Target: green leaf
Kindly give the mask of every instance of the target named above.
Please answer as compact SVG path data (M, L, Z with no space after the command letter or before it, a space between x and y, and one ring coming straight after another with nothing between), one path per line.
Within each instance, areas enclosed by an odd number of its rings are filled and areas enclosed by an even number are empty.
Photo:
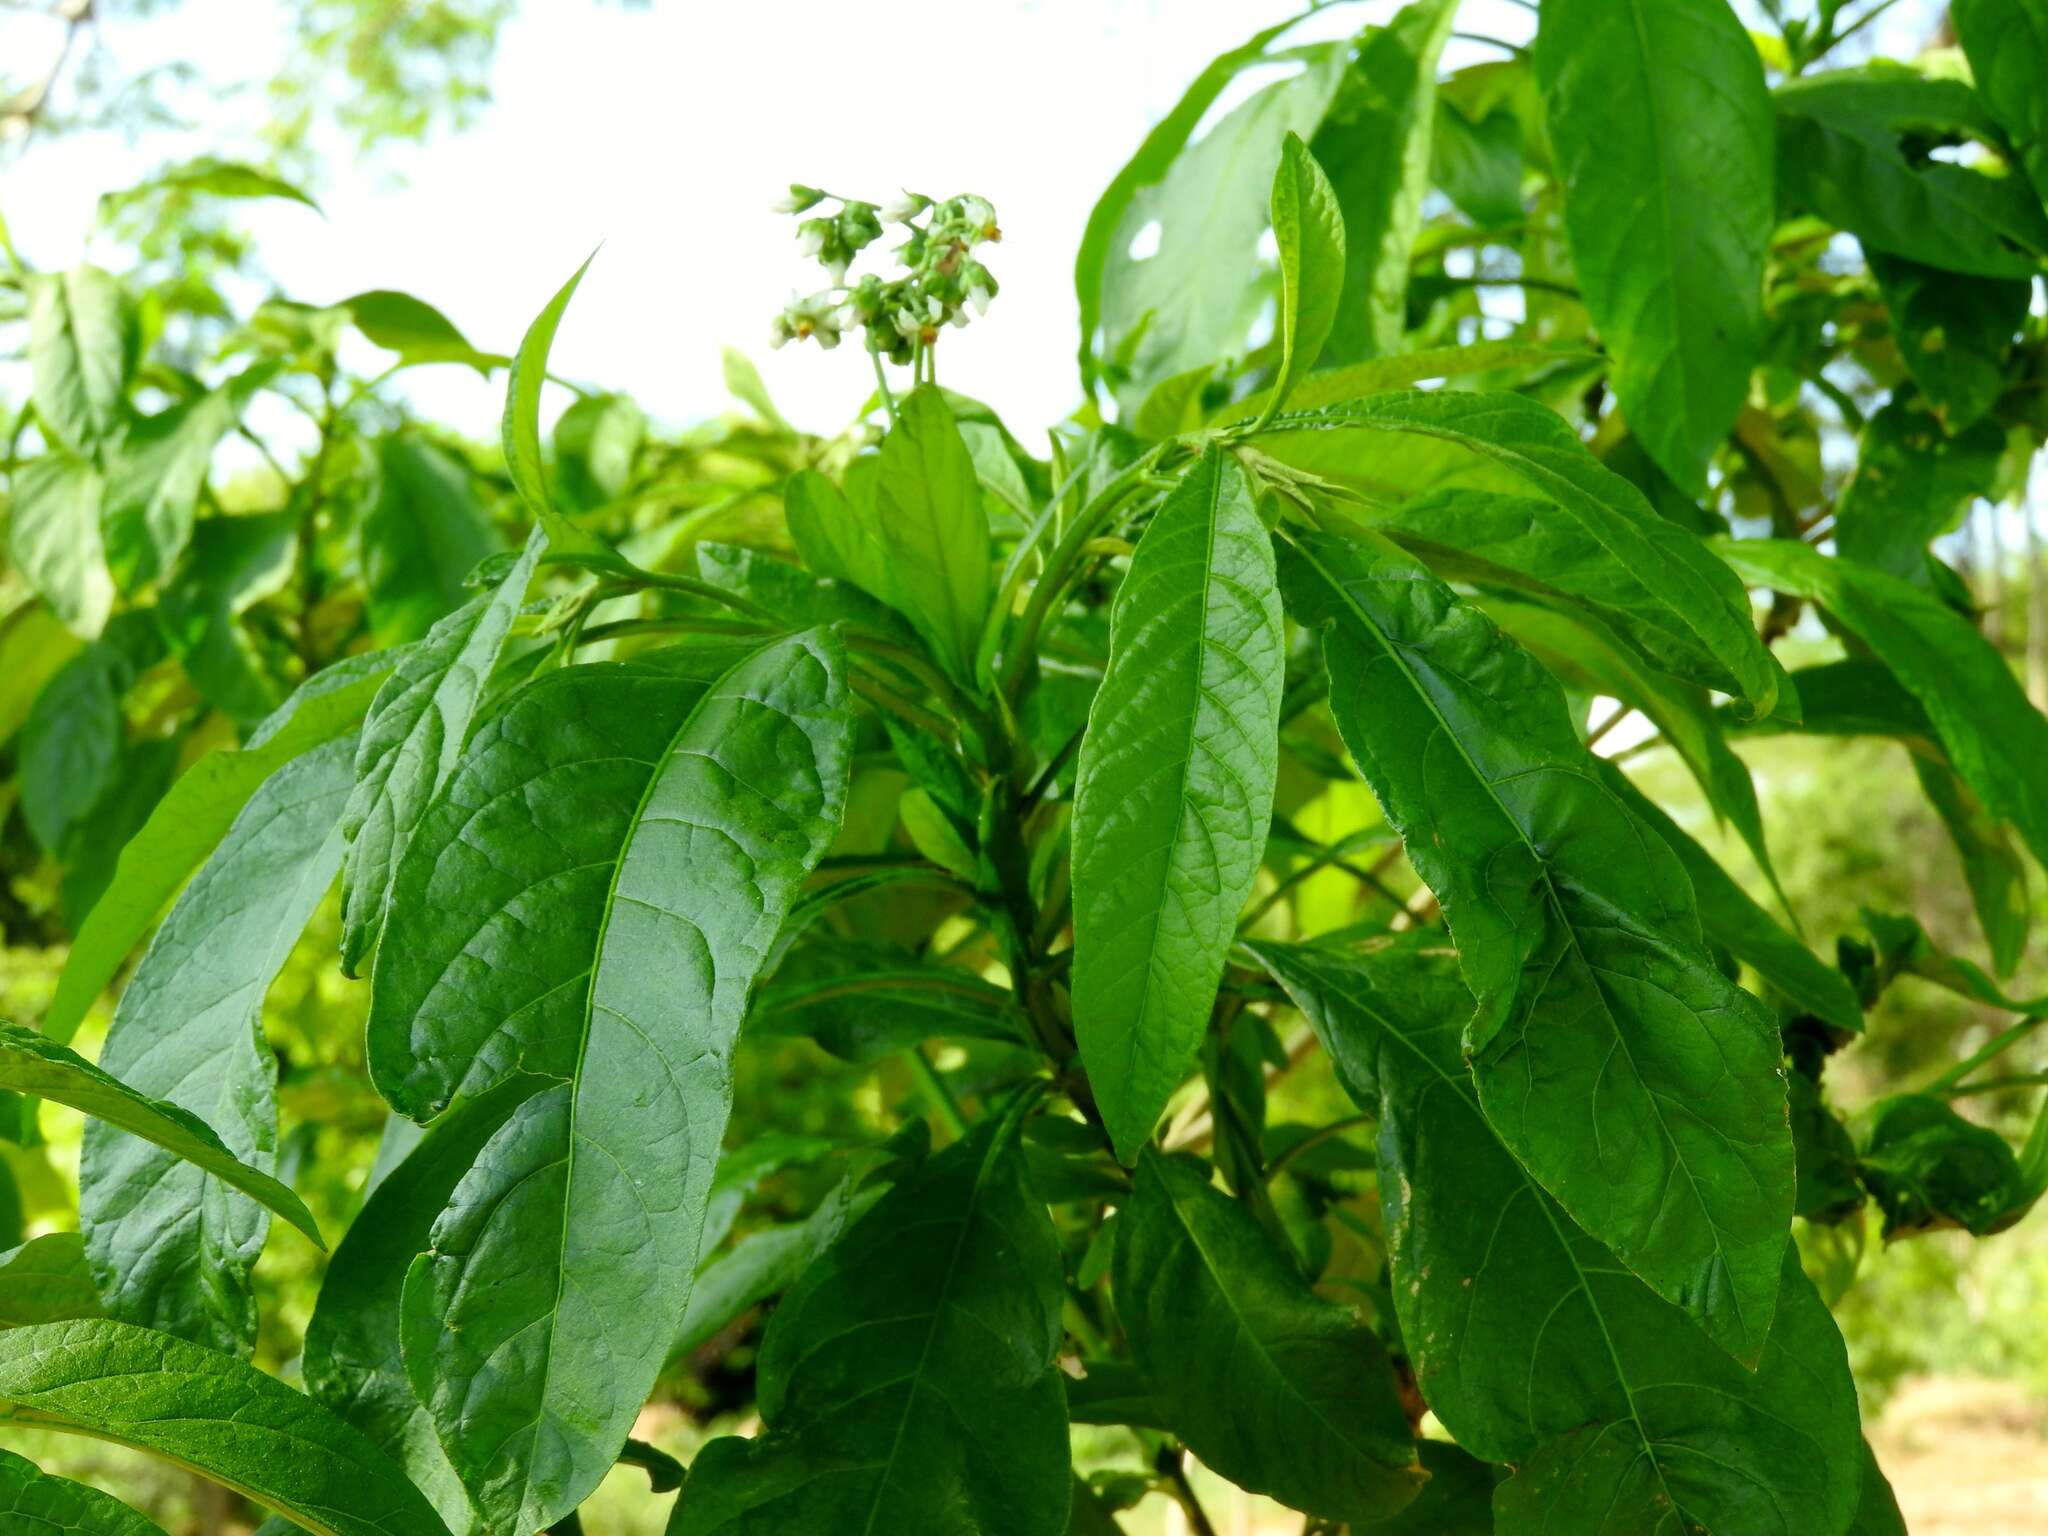
M180 775L121 853L115 876L75 937L43 1026L44 1036L60 1043L71 1040L89 1008L168 900L219 841L262 783L286 762L356 728L385 674L402 653L377 651L330 667L309 680L250 736L244 749L211 752Z
M24 723L45 686L74 658L82 646L47 604L26 595L0 621L0 747L11 741Z
M1174 113L1155 130L1096 206L1077 263L1084 347L1092 346L1099 324L1102 356L1109 361L1121 406L1133 414L1155 382L1243 351L1261 303L1258 247L1269 226L1270 173L1288 132L1313 137L1345 75L1349 49L1343 42L1320 43L1263 58L1288 64L1190 144L1188 138L1224 82L1262 57L1263 46L1280 28L1216 62ZM1084 379L1094 379L1093 352L1084 352ZM1182 115L1200 93L1208 97L1190 118Z
M767 1536L837 1530L922 1532L971 1531L981 1536L1064 1536L1073 1487L1062 1379L1053 1361L1061 1339L1062 1270L1057 1233L1027 1183L1017 1143L1018 1109L983 1120L971 1134L909 1175L814 1263L777 1309L760 1352L758 1408L767 1432L753 1440L718 1438L699 1452L667 1528L668 1536Z
M1296 17L1260 31L1241 46L1216 57L1203 70L1172 110L1151 130L1137 152L1117 173L1092 209L1077 252L1075 280L1080 312L1080 364L1084 390L1092 393L1102 370L1095 345L1105 306L1104 284L1119 234L1125 247L1148 220L1133 217L1134 208L1156 193L1215 101L1240 73L1263 62L1268 45L1300 20Z
M1757 49L1725 0L1544 0L1533 62L1564 190L1564 217L1583 300L1616 363L1612 383L1632 429L1661 469L1695 499L1705 493L1707 461L1733 427L1762 338L1764 264L1775 220L1771 103Z
M32 399L42 425L62 447L91 460L125 420L127 385L137 363L140 336L134 306L119 281L96 266L81 265L63 273L31 276L28 281Z
M1993 814L2013 824L2037 859L2048 857L2048 785L2039 768L2048 758L2048 722L2031 704L2004 659L1966 619L1915 585L1844 559L1830 559L1802 543L1786 540L1714 540L1713 545L1746 582L1818 601L1873 652L1923 707L1958 774Z
M1962 1118L1946 1101L1928 1094L1906 1094L1885 1098L1862 1114L1858 1158L1862 1179L1884 1214L1883 1235L1887 1240L1943 1228L1959 1228L1981 1238L2013 1224L2033 1202L2011 1146L1994 1132Z
M1907 1536L1905 1525L1892 1489L1866 1439L1862 1448L1863 1481L1861 1501L1846 1536Z
M1437 101L1431 144L1430 180L1458 209L1483 228L1507 229L1521 222L1524 212L1522 188L1524 165L1523 132L1520 120L1511 108L1489 103L1473 103L1476 115L1469 115L1466 106L1441 93Z
M1788 1100L1797 1167L1796 1215L1823 1225L1847 1220L1862 1208L1866 1196L1859 1179L1855 1144L1846 1125L1825 1102L1818 1083L1800 1070L1793 1070L1788 1077Z
M883 443L874 490L881 553L888 564L890 600L909 619L957 681L972 679L976 652L992 596L991 553L986 517L974 465L945 401L936 389L924 386L901 401L898 420Z
M1345 224L1329 181L1301 138L1291 131L1284 138L1271 196L1271 221L1277 244L1281 284L1279 322L1282 353L1278 375L1265 409L1268 414L1284 402L1295 382L1314 365L1337 319L1345 281Z
M790 432L796 431L774 404L755 364L743 353L729 346L722 349L722 377L728 392L737 400L752 409L764 424L777 431Z
M2015 337L2026 319L2032 292L2030 280L1966 278L1871 250L1864 256L1891 315L1894 337L1903 364L1949 431L1962 432L1982 420L2006 389L2005 370Z
M522 1076L454 1106L428 1129L401 1162L376 1186L335 1251L305 1333L301 1370L310 1393L400 1463L456 1536L469 1536L479 1521L438 1438L432 1420L409 1384L401 1354L400 1303L409 1266L429 1245L432 1224L487 1142L540 1083Z
M539 403L554 335L574 292L595 256L594 250L531 324L510 367L501 437L507 468L521 502L535 522L541 545L553 544L558 554L608 554L602 542L570 521L556 509L549 494L539 430Z
M2048 1018L2048 997L2021 1000L2008 995L1974 963L1948 953L1936 946L1916 919L1865 909L1861 915L1875 942L1884 979L1897 974L1910 974L1995 1010L2014 1012L2034 1018Z
M1859 438L1856 469L1839 498L1833 538L1842 556L1902 578L1924 580L1927 542L1957 525L1974 499L1992 493L2005 450L2005 431L1986 420L1952 437L1922 399L1898 395L1868 419Z
M1787 210L1805 209L1850 232L1867 247L1953 273L1995 278L2030 278L2048 251L2048 213L2025 180L1925 155L1918 146L1937 135L2000 145L2003 137L1975 93L1958 80L1928 79L1898 65L1881 64L1809 75L1782 84L1775 93L1781 201Z
M1406 324L1408 273L1430 172L1438 63L1457 11L1456 0L1412 0L1383 25L1364 31L1353 63L1314 136L1314 151L1327 170L1347 238L1340 307L1329 340L1327 361L1348 362L1398 352ZM1303 367L1312 366L1316 355L1304 349Z
M1134 1193L1118 1216L1113 1275L1117 1312L1129 1336L1132 1352L1176 1432L1204 1463L1239 1486L1327 1518L1360 1523L1393 1513L1414 1499L1424 1481L1384 1347L1350 1310L1319 1298L1245 1207L1212 1186L1204 1164L1147 1150L1138 1163Z
M1860 1034L1864 1023L1855 992L1840 971L1826 964L1759 906L1694 839L1682 830L1656 803L1636 789L1619 768L1603 760L1599 765L1603 779L1635 817L1658 834L1680 862L1691 883L1705 937L1754 969L1763 980L1779 990L1798 1008L1841 1030Z
M390 646L422 637L433 624L467 600L466 579L474 568L502 545L473 487L468 466L435 445L408 435L394 435L378 444L379 490L375 500L363 513L359 527L365 596L372 632L379 645Z
M549 537L536 525L518 559L497 586L435 624L418 646L408 652L378 691L359 739L355 768L357 782L341 821L348 847L343 869L342 971L351 977L376 947L399 858L425 810L455 770L490 675Z
M0 1520L13 1536L165 1536L161 1528L115 1498L92 1487L44 1473L26 1458L0 1449Z
M1690 884L1679 861L1600 779L1573 729L1560 688L1530 657L1409 557L1385 543L1302 536L1283 552L1282 585L1297 621L1323 628L1333 714L1347 746L1447 917L1478 1005L1466 1032L1482 1105L1497 1134L1578 1222L1743 1362L1754 1362L1768 1335L1795 1189L1776 1030L1760 1005L1719 973L1705 950Z
M8 554L15 567L71 631L87 640L99 636L114 605L114 585L107 566L100 528L104 486L101 476L85 459L64 450L37 456L13 474L8 527Z
M1583 602L1662 670L1743 698L1758 717L1772 713L1781 671L1756 633L1745 594L1694 537L1658 516L1632 484L1598 464L1562 417L1531 400L1504 394L1440 391L1385 395L1316 411L1284 412L1258 441L1263 449L1300 468L1358 479L1371 505L1355 514L1368 524L1427 545L1427 554L1474 558L1491 572L1524 573L1540 587ZM1442 494L1405 502L1399 499L1434 489ZM1462 564L1444 573L1461 578L1471 573Z
M1114 604L1108 666L1081 745L1074 817L1074 1024L1090 1082L1121 1159L1131 1162L1192 1063L1207 1023L1237 919L1256 879L1276 781L1284 645L1271 546L1242 469L1214 445L1170 494L1143 535Z
M317 213L321 211L316 201L299 187L274 174L250 165L204 155L173 165L133 187L102 194L98 202L101 218L120 207L163 192L194 194L235 199L283 199L297 202Z
M1456 958L1424 937L1358 956L1269 942L1251 945L1310 1020L1350 1093L1379 1117L1381 1174L1392 1266L1390 1289L1420 1390L1449 1431L1474 1455L1517 1463L1518 1475L1495 1496L1500 1531L1653 1531L1677 1519L1687 1531L1841 1531L1858 1499L1856 1396L1841 1339L1789 1243L1783 1256L1782 1297L1757 1369L1744 1370L1576 1228L1491 1132L1459 1054Z
M1289 395L1289 404L1296 413L1340 405L1429 381L1496 373L1518 373L1549 368L1599 365L1598 354L1510 339L1422 349L1314 371L1302 377ZM1271 392L1262 392L1217 413L1214 426L1230 426L1258 418Z
M2033 916L2025 862L2004 825L1991 816L1936 747L1908 743L1914 770L1925 796L1942 821L1959 855L1965 879L1996 973L2010 975L2024 952Z
M278 707L282 688L240 615L288 584L296 562L301 513L289 507L275 513L207 518L196 525L182 565L160 594L156 614L167 643L203 696L245 728Z
M279 371L277 363L257 363L211 392L152 415L133 418L107 446L105 488L100 520L107 563L121 591L135 593L170 574L192 536L194 519L215 450L223 437L235 428L250 401Z
M74 1231L38 1236L0 1256L0 1328L102 1316L101 1301L86 1260L82 1237Z
M2039 82L2048 77L2048 16L2027 0L1954 0L1951 10L1952 22L1974 77L1978 99L2003 130L2042 204L2048 204L2048 102L2044 102Z
M172 1153L284 1217L317 1244L321 1242L316 1224L298 1197L266 1173L238 1161L207 1125L179 1106L142 1095L64 1047L16 1025L0 1022L0 1086L52 1100Z
M806 1036L843 1061L869 1062L932 1038L985 1039L1026 1046L1034 1043L1013 994L963 967L920 961L905 952L842 940L812 939L797 947L762 990L747 1018L748 1036Z
M685 1312L730 1095L730 1057L749 993L796 893L836 831L844 801L853 734L841 656L829 632L808 631L760 650L707 690L649 667L588 666L546 675L519 691L488 724L405 850L391 904L407 943L381 950L373 979L369 1048L373 1078L392 1105L420 1120L518 1070L555 1080L519 1106L457 1186L405 1284L402 1322L405 1369L486 1522L531 1531L572 1510L606 1473L654 1382Z
M153 1453L290 1518L313 1536L446 1536L445 1528L421 1495L372 1443L307 1397L231 1356L125 1323L94 1320L54 1323L0 1332L0 1419L24 1425L70 1430Z
M413 295L393 290L369 290L342 301L335 309L345 312L360 333L374 345L399 354L399 367L438 363L461 363L484 374L511 361L501 355L479 352L440 310Z
M45 852L56 858L66 858L78 833L86 829L93 811L117 780L126 740L122 699L135 680L134 660L124 646L111 639L87 647L57 674L38 697L24 725L17 755L21 811L31 834Z
M792 476L785 487L785 514L791 538L808 569L820 577L849 582L893 608L900 605L871 505L862 510L838 487L818 473L805 468Z
M164 1098L211 1126L235 1157L268 1175L276 1162L275 1063L261 1026L263 999L333 880L341 854L337 823L349 789L353 742L341 737L285 765L258 791L172 909L119 1000L100 1063L132 1091ZM120 1133L131 1128L110 1117L108 1126L88 1126L81 1157L81 1224L109 1314L234 1350L253 1341L256 1315L247 1280L268 1232L268 1216L255 1204L228 1198L212 1179L240 1189L246 1185L206 1164L182 1167L168 1151Z

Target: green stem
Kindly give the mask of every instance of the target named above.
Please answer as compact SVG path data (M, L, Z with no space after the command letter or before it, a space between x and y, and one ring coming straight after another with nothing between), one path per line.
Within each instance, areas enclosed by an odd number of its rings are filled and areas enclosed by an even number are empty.
M707 618L652 618L617 620L586 629L577 621L572 647L596 643L600 641L644 634L699 634L743 636L768 634L774 632L759 625Z
M550 550L542 556L542 564L567 566L594 571L626 586L672 591L711 602L756 619L775 623L778 617L770 609L742 595L696 577L646 570L615 554Z
M913 1045L904 1054L937 1115L958 1140L968 1135L969 1124L950 1088L925 1054L921 1045Z
M853 690L873 706L891 713L953 747L958 745L957 731L951 723L896 693L867 673L855 670L849 673L848 681Z
M2021 1088L2048 1085L2048 1071L2042 1071L1991 1078L1972 1084L1959 1084L1946 1091L1946 1097L1957 1098L1987 1094Z
M878 391L892 426L896 424L898 416L895 400L887 379L881 353L870 330L868 337L868 350L876 378Z
M1941 1075L1923 1091L1934 1094L1946 1094L1971 1074L2026 1037L2048 1020L2048 1016L2027 1016L2018 1020L1976 1052Z
M1289 1164L1309 1151L1346 1131L1373 1122L1374 1115L1359 1114L1342 1119L1319 1128L1284 1150L1266 1167L1265 1176L1269 1182Z

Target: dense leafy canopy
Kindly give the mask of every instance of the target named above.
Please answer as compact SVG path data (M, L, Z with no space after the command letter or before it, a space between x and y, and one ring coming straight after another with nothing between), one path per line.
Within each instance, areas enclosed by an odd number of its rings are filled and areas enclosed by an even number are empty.
M2031 948L2028 862L2048 858L2048 726L1983 622L1950 534L1981 500L2011 494L2047 434L2048 26L2020 0L1957 3L1955 54L1844 66L1849 5L1751 34L1726 0L1544 0L1530 46L1447 71L1458 6L1415 0L1348 38L1269 29L1211 63L1101 196L1076 259L1084 404L1034 445L937 373L994 293L995 209L973 193L876 205L794 184L785 205L832 283L776 318L775 336L867 350L876 392L835 436L792 428L743 358L726 362L740 411L677 436L597 387L542 427L579 268L509 355L480 349L425 300L388 289L240 314L148 265L0 270L23 399L4 410L7 569L0 573L0 917L69 952L39 1028L0 1024L0 1136L34 1147L44 1101L86 1114L77 1213L28 1229L0 1166L0 1422L72 1430L170 1459L313 1536L526 1536L565 1531L623 1463L677 1536L849 1531L940 1536L1113 1536L1138 1499L1169 1498L1209 1530L1185 1462L1353 1533L1849 1534L1901 1530L1811 1258L1826 1228L1999 1233L2048 1193L2048 1116L1992 1069L2048 1015L2002 985ZM1789 734L1897 740L1960 860L1986 964L1881 910L1854 933L1803 932L1746 752ZM2009 1021L1980 1049L1841 1115L1826 1068L1891 986L1941 988ZM366 341L394 362L504 375L500 442L473 446L415 419L346 361ZM0 1524L148 1536L140 1513L0 1451ZM345 1164L310 1320L264 1304L271 1214L317 1239L316 1163ZM268 169L202 156L108 198L109 211L308 196ZM685 1472L641 1417L673 1397L725 1416ZM273 448L263 409L287 401L311 435ZM261 474L223 468L228 438L261 448ZM315 974L287 1017L277 982Z

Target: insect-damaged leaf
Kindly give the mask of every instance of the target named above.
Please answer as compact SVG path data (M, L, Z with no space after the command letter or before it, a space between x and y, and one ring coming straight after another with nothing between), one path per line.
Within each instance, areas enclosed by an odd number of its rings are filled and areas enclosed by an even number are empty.
M1270 544L1243 472L1221 449L1212 447L1162 504L1134 554L1113 610L1108 668L1081 746L1074 823L1074 1023L1088 1075L1120 1156L1131 1162L1192 1062L1207 1023L1234 927L1257 874L1278 766L1277 732L1283 680L1282 618Z
M661 1367L685 1311L730 1094L729 1059L752 985L800 884L833 835L844 802L852 736L842 658L830 631L807 631L756 652L708 688L645 664L586 666L547 675L521 690L489 721L406 850L391 905L408 941L379 951L368 1042L373 1076L391 1104L421 1120L519 1070L554 1080L520 1104L455 1187L404 1287L402 1341L406 1371L486 1523L537 1530L572 1510L609 1469Z
M1673 1521L1720 1536L1759 1530L1842 1532L1860 1496L1856 1399L1841 1338L1789 1245L1783 1256L1783 1294L1755 1371L1742 1369L1575 1226L1490 1130L1461 1059L1456 1024L1463 993L1453 955L1425 939L1358 955L1271 943L1252 946L1311 1022L1351 1095L1378 1115L1381 1174L1393 1268L1390 1290L1422 1392L1445 1425L1474 1454L1517 1463L1519 1473L1495 1495L1500 1531L1649 1531Z
M1297 619L1322 628L1333 714L1346 744L1447 916L1478 1004L1467 1033L1481 1105L1502 1139L1576 1220L1740 1360L1754 1362L1768 1335L1795 1191L1777 1032L1761 1005L1718 972L1705 949L1690 883L1672 851L1601 781L1572 727L1560 687L1529 656L1412 559L1376 537L1353 542L1306 534L1283 548L1282 583Z
M812 1264L775 1312L759 1357L759 1410L767 1429L757 1440L718 1439L699 1452L668 1528L668 1536L804 1536L821 1531L977 1532L979 1536L1064 1536L1073 1488L1064 1393L1053 1357L1061 1339L1061 1267L1057 1233L1026 1180L1013 1113L988 1117L967 1137L910 1174Z

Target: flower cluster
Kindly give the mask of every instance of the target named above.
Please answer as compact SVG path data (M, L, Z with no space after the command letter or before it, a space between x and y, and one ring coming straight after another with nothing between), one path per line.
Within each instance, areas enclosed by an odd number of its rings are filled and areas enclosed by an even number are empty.
M863 330L868 348L905 366L928 354L944 325L965 326L971 315L982 315L999 288L994 277L973 254L977 247L1002 238L993 207L985 198L966 193L940 201L908 191L886 206L836 196L819 189L794 183L775 209L779 212L806 215L796 227L800 253L824 265L832 285L803 298L795 295L772 323L770 344L778 348L792 339L811 339L830 350L847 331ZM894 250L903 274L889 278L869 272L848 284L852 262L892 224L903 228L907 238ZM837 212L817 211L830 202Z

